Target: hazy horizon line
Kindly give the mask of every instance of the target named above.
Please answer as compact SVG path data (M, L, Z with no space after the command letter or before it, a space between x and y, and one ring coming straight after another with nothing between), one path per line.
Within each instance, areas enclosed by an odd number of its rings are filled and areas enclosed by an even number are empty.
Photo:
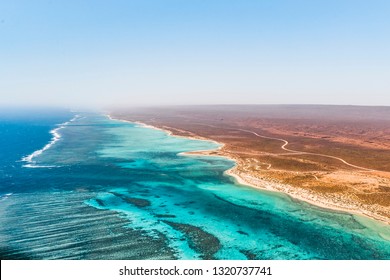
M24 109L27 110L56 110L83 111L96 111L119 110L133 108L148 108L181 107L210 107L214 106L219 107L250 106L291 106L308 107L312 106L325 107L371 107L369 108L378 107L390 107L389 105L373 105L369 104L365 105L359 104L334 104L312 103L214 103L216 104L208 103L210 104L204 103L206 104L151 104L119 105L95 106L80 106L58 105L35 105L37 104L29 105L24 104L18 105L6 105L0 104L1 111L8 111Z

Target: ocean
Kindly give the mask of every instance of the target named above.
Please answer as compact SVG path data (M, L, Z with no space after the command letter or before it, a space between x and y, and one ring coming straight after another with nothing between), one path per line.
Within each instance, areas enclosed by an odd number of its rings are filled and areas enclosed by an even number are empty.
M26 112L22 115L0 114L0 259L237 259L390 259L390 227L382 223L357 215L320 208L279 193L260 190L239 184L223 173L235 165L233 161L220 157L186 155L185 152L217 149L218 143L172 136L163 131L138 124L111 119L101 114L60 112L53 111L46 114L35 112Z

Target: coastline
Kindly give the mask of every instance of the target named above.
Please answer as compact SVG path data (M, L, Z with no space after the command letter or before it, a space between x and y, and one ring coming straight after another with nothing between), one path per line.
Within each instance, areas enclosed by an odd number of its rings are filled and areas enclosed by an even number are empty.
M147 128L163 131L169 135L182 138L214 142L220 146L215 149L209 150L193 151L180 153L180 155L187 156L215 156L222 157L235 162L235 166L225 171L224 170L224 175L233 177L237 184L251 187L256 189L282 193L287 195L294 199L296 199L324 209L362 216L376 221L388 226L390 223L390 219L384 216L376 214L368 209L362 209L355 205L346 201L339 201L335 202L316 193L290 186L290 185L263 179L255 177L248 173L239 170L240 164L240 160L231 156L223 151L225 144L217 141L196 135L192 133L188 136L181 135L177 134L168 127L158 127L137 121L132 121L116 118L108 114L106 115L109 119L131 123L135 123Z
M368 211L359 210L351 205L344 203L342 205L333 203L332 201L323 199L319 196L311 192L303 190L298 190L295 188L288 185L279 183L271 182L254 177L250 175L244 174L236 170L236 166L224 172L229 176L234 177L237 183L255 188L262 190L266 190L270 191L283 193L293 198L310 204L321 208L330 210L335 211L345 212L349 214L360 215L388 225L390 224L388 220L384 217L375 214Z

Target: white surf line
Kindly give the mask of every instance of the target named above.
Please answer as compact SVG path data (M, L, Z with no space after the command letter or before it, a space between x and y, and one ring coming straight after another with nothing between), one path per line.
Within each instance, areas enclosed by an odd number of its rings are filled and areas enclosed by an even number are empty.
M31 163L23 165L23 167L32 168L56 168L60 166L50 165L39 165L35 164L35 162Z
M61 135L57 131L63 128L62 126L60 127L59 127L50 131L50 132L52 135L52 137L48 144L47 144L41 149L35 151L29 155L22 158L21 160L30 164L25 165L25 167L31 167L31 164L35 164L36 162L32 159L34 158L37 156L38 156L55 144L61 137Z
M0 195L0 201L6 200L6 199L10 197L13 193L7 193L3 195Z
M72 119L66 122L57 125L58 127L54 129L53 128L50 132L52 135L52 137L48 144L47 144L41 149L35 151L29 155L25 156L20 160L28 163L24 165L23 166L23 167L34 168L41 168L56 167L54 166L43 166L35 165L36 163L33 159L37 156L41 155L43 152L51 148L54 144L60 140L61 136L58 131L64 128L72 122L76 120L80 117L79 115L75 115Z
M366 168L349 163L343 159L338 157L324 154L308 152L293 150L286 148L286 147L289 143L287 140L280 138L264 136L250 130L234 128L225 128L231 130L241 131L253 134L258 137L266 139L281 141L284 143L280 148L286 151L291 152L291 154L286 154L289 155L295 155L299 154L304 155L312 155L325 157L335 159L340 161L346 165L355 168L366 171L375 172L375 171L379 172L381 171L377 170ZM220 127L212 125L205 124L199 123L195 123L198 124L203 125L211 127L220 128Z

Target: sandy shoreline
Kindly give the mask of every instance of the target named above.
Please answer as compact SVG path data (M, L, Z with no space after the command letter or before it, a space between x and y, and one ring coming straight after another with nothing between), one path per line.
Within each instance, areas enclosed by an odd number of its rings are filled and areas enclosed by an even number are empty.
M390 224L386 218L371 212L367 211L360 210L352 205L349 205L345 203L340 204L336 204L330 200L326 200L315 194L311 192L304 190L298 190L295 188L288 185L268 181L253 177L253 176L237 172L235 167L228 170L224 173L235 178L238 183L243 185L247 185L258 189L271 191L284 193L295 199L303 201L321 208L337 211L346 212L350 214L355 214L364 216L386 224Z
M131 121L115 118L107 114L107 117L112 120L122 121L130 123L135 123L145 127L158 130L163 131L169 135L190 139L208 141L213 142L219 145L217 149L198 151L184 152L179 154L186 156L216 156L226 158L235 162L237 165L229 169L224 172L225 175L233 177L238 184L252 187L257 189L283 193L295 199L309 203L318 207L335 211L339 211L362 216L390 225L390 221L387 217L379 215L368 209L361 209L360 205L354 205L345 201L337 200L337 198L333 199L326 198L310 191L293 187L289 185L262 179L254 176L248 172L244 172L239 170L240 165L239 160L224 152L223 150L225 143L218 142L214 140L192 134L188 136L179 135L171 131L169 127L157 127L137 121ZM172 128L173 131L178 129Z
M238 184L252 187L257 189L283 193L286 194L295 199L309 203L318 207L335 211L346 212L350 214L360 215L389 225L390 223L387 218L376 214L368 210L361 209L356 205L349 204L341 201L336 202L329 199L326 199L313 192L302 189L298 189L289 185L262 179L255 177L250 174L240 171L239 170L239 165L238 160L233 158L229 155L223 153L223 151L217 154L212 154L208 151L193 151L185 154L190 155L218 156L226 158L235 162L236 166L229 169L223 173L234 178ZM215 150L210 152L216 152Z

